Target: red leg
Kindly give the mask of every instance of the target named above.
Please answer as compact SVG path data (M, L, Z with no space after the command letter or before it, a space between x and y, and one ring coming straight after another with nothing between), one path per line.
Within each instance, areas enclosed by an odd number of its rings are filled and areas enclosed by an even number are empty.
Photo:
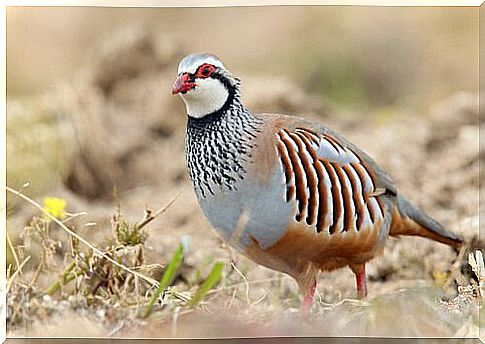
M313 279L312 284L311 282L310 286L305 294L303 302L301 308L301 315L302 319L307 319L309 312L313 302L314 295L316 288L316 279Z
M356 276L356 280L357 292L358 298L361 299L365 298L367 295L367 280L365 270L365 264L364 264L358 268L354 269L355 268L352 269L354 272Z

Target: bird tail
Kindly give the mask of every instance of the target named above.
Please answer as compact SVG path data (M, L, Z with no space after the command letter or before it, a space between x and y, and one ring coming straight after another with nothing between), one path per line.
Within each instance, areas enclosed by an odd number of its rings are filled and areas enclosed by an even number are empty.
M394 212L390 231L390 235L395 236L404 235L419 236L428 238L455 247L462 245L463 240L461 237L450 231L445 229L441 224L426 214L402 196L398 194L397 199L397 207Z

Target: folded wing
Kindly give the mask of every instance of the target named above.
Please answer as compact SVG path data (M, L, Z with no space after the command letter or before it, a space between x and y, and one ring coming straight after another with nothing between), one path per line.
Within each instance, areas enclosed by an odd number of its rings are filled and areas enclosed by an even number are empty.
M340 139L328 131L319 132L303 127L298 127L292 130L286 129L279 130L277 134L277 147L281 164L285 173L286 187L286 202L296 202L295 222L304 222L309 226L314 227L316 231L331 234L338 232L357 231L381 222L384 216L384 205L379 196L387 190L382 187L374 167L367 156L361 157L364 153Z

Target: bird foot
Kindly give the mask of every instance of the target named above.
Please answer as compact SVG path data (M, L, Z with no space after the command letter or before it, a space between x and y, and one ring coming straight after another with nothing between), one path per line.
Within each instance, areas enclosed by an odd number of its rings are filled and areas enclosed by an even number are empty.
M307 319L312 305L315 292L316 288L316 281L315 278L305 294L303 302L301 308L300 312L302 320L306 320Z
M363 265L361 269L356 272L355 270L354 272L356 276L357 295L359 299L363 299L367 297L367 281L365 269L365 265Z

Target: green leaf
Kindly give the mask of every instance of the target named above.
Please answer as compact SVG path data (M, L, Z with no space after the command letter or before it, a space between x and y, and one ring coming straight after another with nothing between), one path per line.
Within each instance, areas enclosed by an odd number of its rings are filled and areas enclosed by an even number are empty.
M145 308L141 316L144 318L148 317L151 313L154 305L157 300L160 296L165 290L173 281L180 266L182 264L184 252L183 246L184 245L180 244L168 265L160 281L159 286L157 290L152 296L148 304Z
M76 266L75 262L72 262L65 270L60 277L60 279L52 284L45 290L44 294L48 295L52 295L56 293L57 291L61 289L61 287L67 284L76 278L76 273L72 271Z
M197 305L205 296L210 289L216 284L217 284L220 279L222 270L224 266L224 262L216 262L213 267L212 270L202 285L188 303L188 306L193 307L197 306Z

